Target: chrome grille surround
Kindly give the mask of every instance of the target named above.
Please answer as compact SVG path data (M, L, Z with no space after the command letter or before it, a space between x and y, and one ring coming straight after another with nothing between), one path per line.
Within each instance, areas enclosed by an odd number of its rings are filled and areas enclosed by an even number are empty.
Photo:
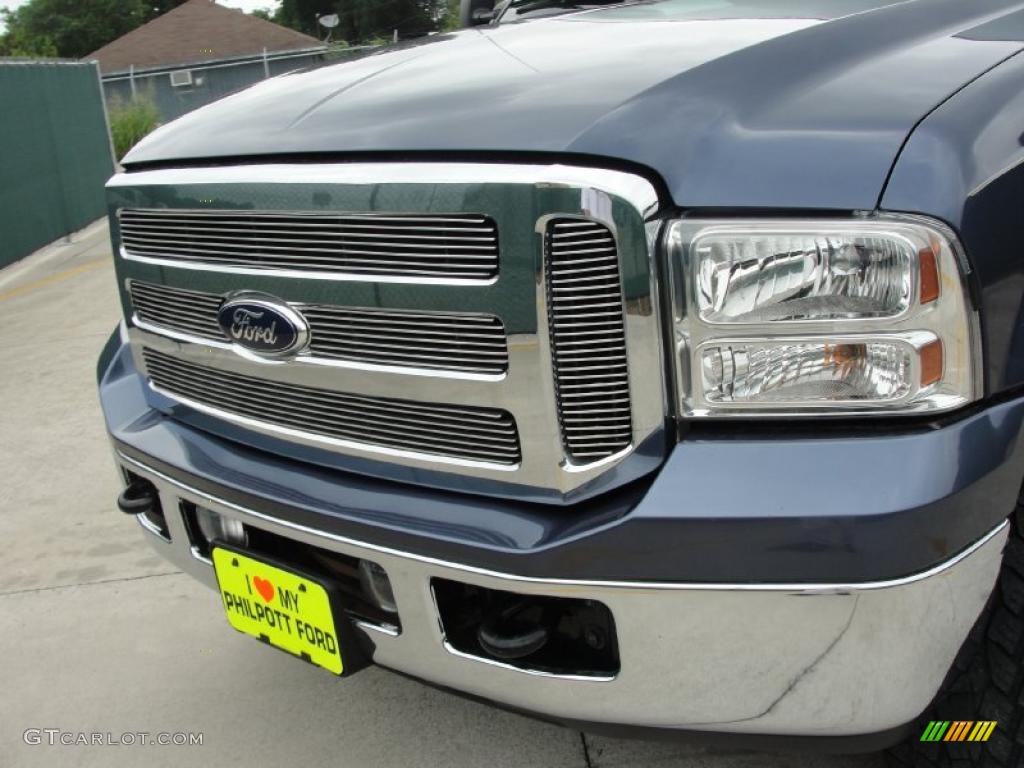
M504 326L499 318L481 314L367 309L321 304L292 303L292 308L301 313L310 325L311 337L309 348L298 356L297 361L324 364L334 363L433 369L441 375L445 372L493 377L505 375L508 365L508 352ZM230 346L217 321L217 312L226 295L175 288L137 280L128 280L126 284L132 303L134 324L160 334L203 343Z
M632 440L632 422L622 293L620 281L618 247L610 229L600 222L579 218L552 218L548 223L544 238L546 281L555 385L563 440L570 459L579 463L599 461L629 448Z
M121 208L118 215L124 257L151 263L183 265L198 269L228 269L258 273L269 270L329 278L414 281L426 279L465 281L491 281L498 272L498 236L495 222L486 216L469 214L410 215L370 213L340 214L331 212L167 209L163 208Z
M345 163L341 164L275 164L157 169L119 174L108 183L117 269L122 287L130 279L209 288L219 294L241 289L295 297L327 297L335 305L461 311L491 311L503 321L507 335L508 369L502 377L489 377L423 368L371 366L360 364L301 364L313 360L267 361L243 357L230 347L127 323L125 332L141 375L149 375L141 350L145 346L181 360L275 383L390 399L497 409L511 414L518 430L522 460L513 468L457 459L442 462L425 455L382 451L360 444L330 444L316 436L257 421L244 422L245 432L207 417L189 401L154 391L150 401L155 408L212 433L265 448L255 432L277 439L272 450L301 459L309 455L306 447L320 449L317 462L345 470L483 494L514 494L517 499L557 504L591 497L654 471L661 465L668 443L668 401L654 253L661 222L655 188L643 178L622 172L569 166L462 163ZM235 200L269 200L275 205L305 199L293 185L330 190L334 200L409 199L415 210L455 209L460 206L493 215L501 235L502 258L498 275L491 283L423 280L404 287L391 280L341 276L334 283L286 271L258 272L216 266L197 273L195 265L176 263L154 265L125 257L118 235L116 212L120 207L151 207L172 198L181 202L234 195ZM551 218L577 217L605 224L617 242L622 266L624 327L632 415L631 443L623 450L599 460L574 459L567 450L559 425L542 237ZM338 298L370 295L375 302Z
M244 424L253 423L291 431L311 439L397 456L405 454L435 460L455 460L504 470L516 468L520 460L520 447L514 419L508 412L497 409L448 405L347 394L313 387L299 387L195 364L144 346L142 352L153 388L206 412Z

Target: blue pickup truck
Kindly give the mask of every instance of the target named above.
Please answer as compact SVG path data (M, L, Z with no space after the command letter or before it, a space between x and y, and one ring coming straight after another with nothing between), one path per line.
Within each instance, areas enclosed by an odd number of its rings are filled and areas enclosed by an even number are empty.
M1024 448L1024 3L1019 0L651 0L531 15L423 39L360 60L277 77L182 117L140 142L108 185L109 217L124 318L98 363L99 393L125 489L117 501L164 556L217 591L230 626L344 678L371 663L502 707L586 729L841 751L887 749L895 765L1017 767L1024 758Z

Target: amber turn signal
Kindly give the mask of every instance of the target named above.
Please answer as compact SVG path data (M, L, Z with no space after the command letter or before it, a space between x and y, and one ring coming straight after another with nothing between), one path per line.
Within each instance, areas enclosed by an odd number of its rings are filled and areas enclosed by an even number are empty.
M934 242L931 247L919 250L920 304L927 304L935 301L939 298L940 286L936 254L937 246Z
M943 349L941 340L935 340L926 345L920 350L921 372L921 388L929 386L942 380L944 368Z

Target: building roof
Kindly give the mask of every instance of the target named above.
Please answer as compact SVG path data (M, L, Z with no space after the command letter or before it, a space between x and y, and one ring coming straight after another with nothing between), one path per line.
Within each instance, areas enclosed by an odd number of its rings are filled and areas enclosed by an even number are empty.
M322 48L323 44L315 38L234 9L219 6L212 0L190 0L83 57L88 60L98 60L102 73L127 71L131 67L145 69L230 59L263 53L264 49L269 53L316 48Z

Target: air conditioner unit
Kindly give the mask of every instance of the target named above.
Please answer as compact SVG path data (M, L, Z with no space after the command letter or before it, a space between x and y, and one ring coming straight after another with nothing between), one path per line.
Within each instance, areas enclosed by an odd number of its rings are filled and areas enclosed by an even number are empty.
M189 70L179 70L170 72L170 77L171 85L175 87L184 87L193 85L192 72Z

